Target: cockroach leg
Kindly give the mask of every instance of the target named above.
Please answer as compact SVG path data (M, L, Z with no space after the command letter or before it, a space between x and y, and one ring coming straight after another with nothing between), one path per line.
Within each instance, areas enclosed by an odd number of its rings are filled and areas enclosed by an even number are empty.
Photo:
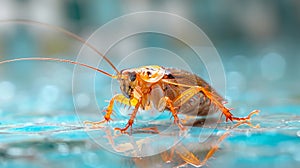
M92 125L92 127L94 127L106 122L108 122L112 119L110 117L113 111L113 107L115 99L115 97L119 95L116 95L116 96L112 98L109 103L109 105L106 109L105 112L106 110L106 114L104 116L104 120L98 122L86 121L83 123L86 125Z
M137 104L137 100L135 99L129 100L131 99L126 98L125 96L121 94L118 94L114 96L109 102L109 104L105 111L106 111L106 114L104 116L104 120L96 122L89 121L85 121L84 124L88 125L92 125L92 127L97 127L102 124L106 122L108 122L112 120L111 117L112 112L113 114L113 110L114 102L116 101L121 103L122 104L135 106Z
M252 115L257 114L261 111L258 110L253 110L251 113L250 112L248 116L243 118L239 118L232 116L232 120L241 121L246 121L250 120Z
M125 127L123 128L115 128L116 131L120 131L121 133L125 133L128 128L131 127L134 122L134 120L138 111L140 105L140 101L138 101L137 104L136 104L134 109L130 117L130 118L127 123Z
M193 87L191 88L190 88L186 90L183 92L173 100L173 104L177 107L178 106L180 106L187 102L194 96L198 93L199 93L199 91Z
M178 126L181 130L185 130L184 126L182 125L177 115L177 112L173 104L173 101L167 97L165 97L165 100L167 104L168 105L171 112L174 118L174 123L178 125Z
M232 121L245 121L250 120L252 115L254 114L258 114L259 112L259 110L255 110L250 113L249 114L247 117L243 117L239 118L240 117L234 117L232 113L231 114L230 109L226 108L223 104L223 103L217 100L211 92L202 87L194 87L196 91L197 89L199 93L200 92L201 92L213 102L222 112L225 116L226 117L226 121L228 121L228 119ZM191 87L190 89L192 89Z
M205 97L209 98L213 104L215 104L222 112L225 116L226 117L226 121L230 120L233 121L245 121L250 120L252 115L254 114L258 114L259 112L259 110L255 110L250 113L247 117L243 117L239 118L240 117L234 117L230 111L230 109L226 108L220 100L216 97L214 93L207 89L203 87L197 86L191 86L182 84L178 84L165 80L163 80L163 82L180 86L185 87L190 87L173 100L173 103L176 107L181 105L188 101L189 100L198 93L201 92L205 95Z

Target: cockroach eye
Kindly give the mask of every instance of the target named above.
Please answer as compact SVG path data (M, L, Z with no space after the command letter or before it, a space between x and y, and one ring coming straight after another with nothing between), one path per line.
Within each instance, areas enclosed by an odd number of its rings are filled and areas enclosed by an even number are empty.
M136 79L136 74L137 73L133 72L129 74L129 77L130 81L135 81Z

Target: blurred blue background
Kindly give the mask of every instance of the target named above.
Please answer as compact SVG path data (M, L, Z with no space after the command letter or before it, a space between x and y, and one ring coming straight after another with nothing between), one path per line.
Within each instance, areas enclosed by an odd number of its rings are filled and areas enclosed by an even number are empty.
M224 157L229 162L227 166L235 166L239 162L257 167L256 163L261 163L262 167L269 166L284 166L279 163L289 163L292 168L300 164L300 156L292 147L299 146L300 130L299 126L300 94L299 86L300 78L300 51L299 46L300 38L300 1L261 0L246 1L230 0L221 2L216 0L188 1L158 1L142 0L138 1L94 0L87 1L69 0L64 1L54 0L8 0L0 2L0 20L15 19L25 19L43 22L65 28L86 39L96 30L113 19L132 12L151 11L158 11L169 12L183 17L191 21L203 30L212 42L220 55L225 69L226 85L226 98L229 102L228 106L235 107L233 113L240 115L245 115L253 109L260 109L262 113L258 120L263 127L265 122L265 128L278 128L278 134L267 133L265 137L259 133L252 141L259 142L260 138L267 140L255 147L264 149L264 145L274 140L273 148L267 151L278 153L283 152L284 156L280 155L280 159L270 156L269 162L260 160L259 150L254 152L257 158L231 161ZM72 75L74 66L61 63L27 61L0 65L0 119L2 133L0 137L0 166L12 167L16 165L41 166L29 162L27 157L36 157L35 154L24 155L29 148L25 147L19 148L17 143L24 138L7 127L13 127L17 124L53 122L80 124L75 115L72 94ZM42 26L0 22L0 59L4 60L25 57L54 57L75 60L82 44L61 33ZM41 136L31 137L29 141L24 140L31 149L39 151L40 155L45 154L45 163L55 166L61 165L75 167L79 165L88 167L107 166L111 162L93 162L90 158L97 158L105 155L107 159L116 155L99 151L90 152L91 144L84 138L70 138L73 143L65 142L63 138L58 138L59 142L46 144L45 152L43 146L32 147L33 142L40 144ZM188 56L187 48L174 39L152 34L145 34L140 41L132 40L122 41L127 44L117 47L115 53L107 56L113 61L122 56L123 51L129 48L134 49L139 42L145 46L167 48L172 51L182 50ZM110 80L103 76L97 74L101 81L99 87L95 87L98 95L97 100L101 109L106 105L105 101L112 96L104 87L110 85ZM82 102L79 106L87 111L87 118L93 114L93 110L89 108L89 104L93 99L82 93L75 93L74 98ZM240 143L244 146L243 139L249 139L248 135L241 135L228 141L228 146ZM62 156L69 157L62 159L73 161L69 163L54 163ZM220 160L212 161L211 166L220 167L217 163L222 163L222 156ZM283 127L288 129L287 134L279 131ZM207 77L202 67L199 74ZM91 157L81 158L79 154L86 155ZM122 31L122 27L117 27L115 31ZM286 146L289 150L283 151L282 146ZM106 69L112 74L112 69ZM116 161L115 166L120 163Z

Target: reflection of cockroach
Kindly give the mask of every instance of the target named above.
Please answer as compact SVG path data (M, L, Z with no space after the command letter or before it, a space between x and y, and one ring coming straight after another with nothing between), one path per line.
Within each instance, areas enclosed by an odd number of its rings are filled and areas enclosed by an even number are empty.
M187 114L192 110L197 109L194 115L199 116L207 115L208 112L212 109L220 110L227 120L236 121L242 121L249 120L252 114L259 112L255 110L246 117L242 118L234 117L228 108L223 105L224 100L211 86L198 76L189 72L178 69L161 67L156 65L152 66L147 66L119 71L117 69L107 57L102 54L90 44L80 37L66 30L43 23L20 20L11 20L5 22L22 22L46 26L64 33L78 40L88 46L102 57L115 71L116 75L109 74L109 73L102 70L82 63L69 60L54 58L21 58L2 61L0 64L17 61L26 60L38 60L64 62L83 66L100 72L114 79L118 80L122 94L115 95L110 101L103 120L99 122L84 122L87 124L97 125L111 120L111 115L113 111L114 102L119 102L119 103L134 107L129 120L124 128L115 128L123 133L132 125L139 109L155 109L159 111L169 110L174 118L174 121L180 129L185 129L178 117L178 113Z
M182 167L188 165L195 167L201 167L207 164L209 160L219 148L219 147L223 140L227 138L233 130L243 124L247 125L253 128L258 128L258 124L256 127L247 121L241 121L236 124L228 130L223 133L224 134L211 136L205 143L200 143L197 141L191 141L194 137L192 136L183 138L179 143L175 144L171 148L160 153L155 155L143 157L137 157L131 158L134 162L136 167L157 167L159 164L159 167ZM130 153L135 156L145 150L141 148L149 145L152 140L148 138L141 139L137 140L129 140L128 142L120 141L116 138L121 135L113 135L111 129L106 128L102 130L106 133L105 139L106 137L109 143L114 151L126 154ZM151 127L149 128L142 128L134 130L134 134L140 132L152 134L158 134L162 136L172 136L172 134L168 134L160 133L156 127ZM185 142L186 139L189 142ZM203 159L200 159L202 155Z

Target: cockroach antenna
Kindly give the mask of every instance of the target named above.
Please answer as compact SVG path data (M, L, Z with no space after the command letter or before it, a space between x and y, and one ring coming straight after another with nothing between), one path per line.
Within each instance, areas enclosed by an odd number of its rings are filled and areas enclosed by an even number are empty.
M49 24L36 21L21 19L11 19L7 20L0 20L0 23L13 23L28 24L44 26L63 33L77 40L87 46L95 52L105 60L114 70L117 74L118 77L120 74L120 72L118 70L110 60L104 55L100 52L92 45L86 41L86 40L79 36L63 28L52 25ZM114 76L102 70L80 63L74 61L59 59L52 59L52 61L67 62L84 66L98 71L103 73L107 75L107 76L114 77ZM25 59L21 58L23 59L16 59L13 61L26 60L47 60L51 61L51 59L49 58L37 59L39 58L33 59ZM14 60L9 60L11 61L5 61L7 62L11 62ZM2 64L6 62L4 61L0 63Z
M20 58L8 60L0 61L0 64L8 63L18 61L28 61L32 60L45 61L49 61L64 62L77 65L83 66L94 70L102 73L112 78L116 79L119 76L112 75L109 73L102 70L89 65L74 61L70 60L56 58L52 58L36 57L32 57L28 58Z

